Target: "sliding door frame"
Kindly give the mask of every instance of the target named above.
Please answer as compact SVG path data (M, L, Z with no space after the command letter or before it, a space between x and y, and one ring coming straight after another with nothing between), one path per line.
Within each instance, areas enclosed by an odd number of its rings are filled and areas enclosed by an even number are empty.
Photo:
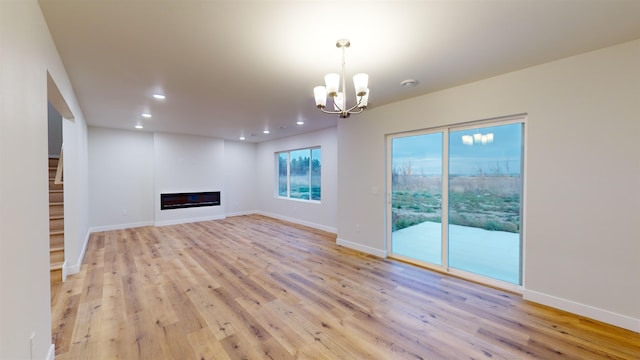
M386 235L386 252L388 257L436 271L441 272L490 286L522 294L524 287L524 260L525 238L524 234L525 224L525 204L526 190L525 185L526 149L526 130L527 114L518 114L516 115L424 129L390 134L386 135ZM450 132L492 126L508 125L511 124L522 124L521 141L521 162L520 167L521 181L520 208L520 227L519 231L520 251L520 285L488 277L459 269L449 267L448 261L449 233L449 144ZM392 160L393 140L399 138L437 133L442 133L442 163L441 246L442 252L441 265L430 263L393 253L392 240L392 176L393 164Z

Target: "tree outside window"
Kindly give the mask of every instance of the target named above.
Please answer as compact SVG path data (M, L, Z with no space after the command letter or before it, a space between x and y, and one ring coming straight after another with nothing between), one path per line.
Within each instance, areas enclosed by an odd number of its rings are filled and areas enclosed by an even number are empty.
M277 161L277 169L278 179L277 196L295 199L321 201L321 148L307 148L276 153Z

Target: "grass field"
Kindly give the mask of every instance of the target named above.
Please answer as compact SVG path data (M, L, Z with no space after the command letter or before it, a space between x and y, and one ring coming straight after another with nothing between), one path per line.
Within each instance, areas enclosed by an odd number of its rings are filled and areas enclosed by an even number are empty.
M521 180L520 176L501 175L497 176L484 175L480 176L454 176L450 178L449 189L449 224L501 231L516 233L520 231L520 222ZM400 175L394 181L394 186L392 190L392 225L394 231L427 221L436 222L441 222L442 210L442 196L441 191L442 185L440 177L419 175L409 176Z
M321 200L321 194L320 175L312 175L310 184L308 176L291 176L290 181L290 198L310 200ZM286 177L279 177L279 196L287 196L287 181Z

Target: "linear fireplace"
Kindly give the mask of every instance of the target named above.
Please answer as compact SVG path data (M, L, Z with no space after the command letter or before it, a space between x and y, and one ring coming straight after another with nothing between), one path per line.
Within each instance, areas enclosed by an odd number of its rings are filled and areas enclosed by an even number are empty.
M182 193L165 193L161 194L161 210L210 206L220 206L220 191L214 192L204 192Z

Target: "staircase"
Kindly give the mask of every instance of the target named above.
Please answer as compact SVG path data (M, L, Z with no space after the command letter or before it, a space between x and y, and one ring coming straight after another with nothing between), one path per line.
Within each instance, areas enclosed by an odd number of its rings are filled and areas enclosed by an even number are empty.
M49 204L50 238L50 277L51 283L61 283L63 278L62 271L64 260L64 193L61 175L61 169L58 170L59 159L55 158L49 158Z

